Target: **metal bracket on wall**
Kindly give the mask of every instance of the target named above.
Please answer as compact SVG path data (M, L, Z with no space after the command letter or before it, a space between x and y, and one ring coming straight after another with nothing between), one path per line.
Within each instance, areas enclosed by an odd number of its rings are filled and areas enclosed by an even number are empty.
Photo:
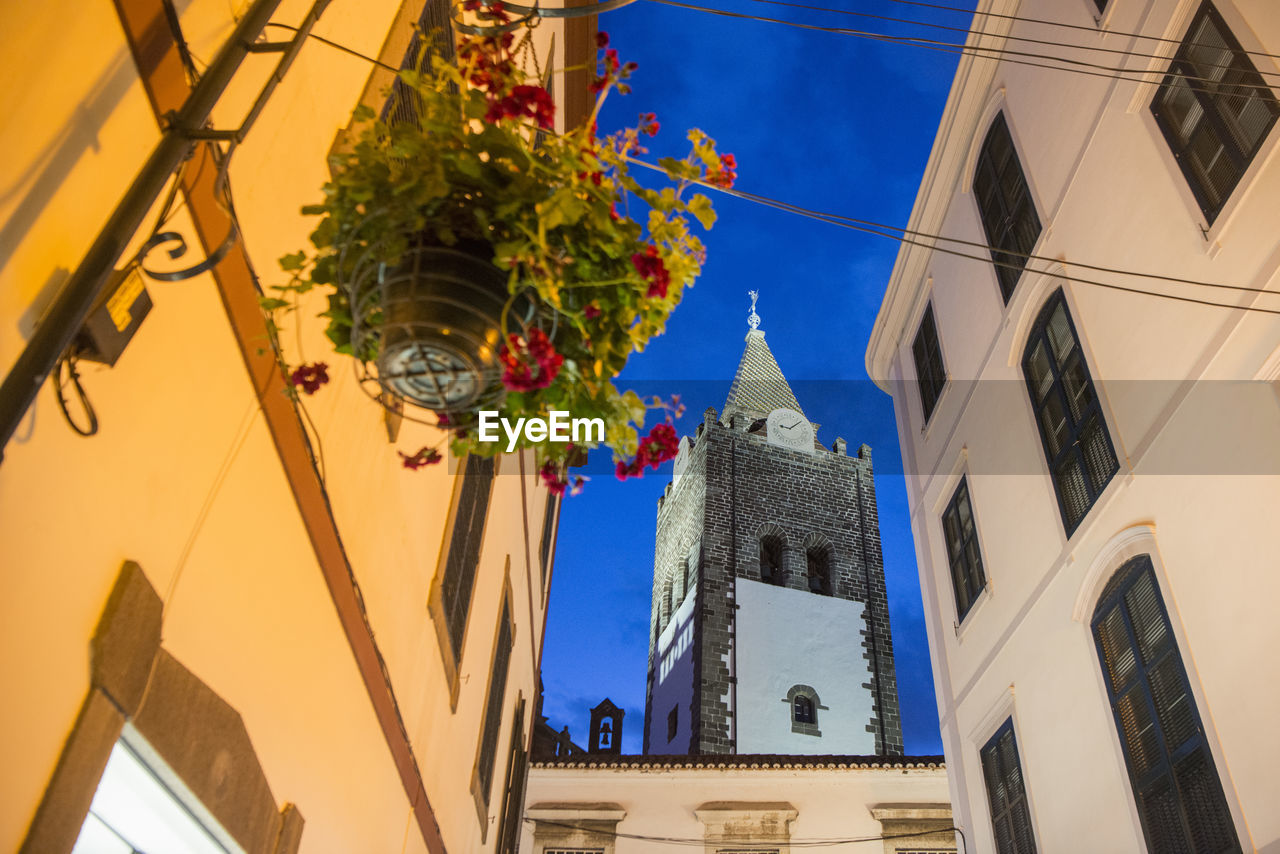
M572 18L587 17L621 8L636 1L634 0L604 0L600 2L576 7L561 7L545 8L535 3L532 7L503 1L502 9L520 16L511 21L486 26L466 24L461 21L461 5L456 2L451 6L450 13L454 29L459 32L472 35L491 36L510 32L524 25L536 26L541 18ZM489 5L489 0L482 0L484 8Z
M175 170L186 160L209 119L213 109L246 56L251 53L277 51L283 56L239 128L226 137L234 143L249 131L292 62L311 29L330 1L316 0L293 39L286 43L255 43L281 0L255 0L193 89L74 272L72 273L0 386L0 456L45 381L74 340L120 256Z

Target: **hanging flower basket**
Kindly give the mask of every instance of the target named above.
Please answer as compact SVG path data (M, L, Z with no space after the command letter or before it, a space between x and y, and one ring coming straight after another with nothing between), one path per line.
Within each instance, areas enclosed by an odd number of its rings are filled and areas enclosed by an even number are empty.
M595 109L585 125L559 134L552 131L554 108L549 93L517 61L522 46L509 34L463 39L456 66L435 58L429 73L404 70L399 79L414 102L413 121L381 121L366 107L354 115L363 128L350 152L331 159L333 179L324 188L326 200L303 211L320 217L310 249L280 260L293 279L263 305L274 313L289 308L291 293L322 287L329 292L327 332L337 351L353 356L381 391L430 413L428 421L450 430L454 452L492 454L506 448L480 441L472 428L477 410L494 409L511 421L565 410L575 418L601 418L621 476L634 476L670 457L666 431L640 436L648 407L668 405L617 389L612 382L631 356L664 330L667 318L700 272L706 251L690 229L690 219L709 229L716 217L707 196L689 190L697 184L730 186L737 164L700 131L689 131L690 155L659 160L660 187L643 185L630 173L635 158L647 153L640 141L660 131L655 115L643 114L636 126L597 138L594 119L610 91L625 92L634 63L622 64L600 33ZM535 445L544 477L555 490L565 489L565 462L579 447L521 439L517 446ZM426 449L406 458L406 466L436 461L439 451ZM506 15L496 1L480 13L501 22Z
M409 249L395 266L381 261L344 283L352 309L351 345L355 352L375 354L376 380L383 391L403 401L434 412L454 414L497 407L505 397L500 356L505 321L507 332L525 338L535 325L535 303L524 294L511 301L507 274L492 264L493 247L483 244L460 244L454 247L430 245L423 241Z

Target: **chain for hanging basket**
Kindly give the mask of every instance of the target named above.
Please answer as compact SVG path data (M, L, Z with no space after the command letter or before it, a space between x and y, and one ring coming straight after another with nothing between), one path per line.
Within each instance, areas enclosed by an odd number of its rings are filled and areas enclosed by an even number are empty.
M591 16L621 8L635 2L635 0L608 0L579 7L541 7L537 2L532 7L503 1L503 9L518 16L511 21L489 25L476 25L463 23L461 19L462 4L458 2L451 4L450 15L455 31L472 35L491 36L510 32L522 26L533 26L542 18L577 18ZM484 7L488 6L490 2L484 2Z

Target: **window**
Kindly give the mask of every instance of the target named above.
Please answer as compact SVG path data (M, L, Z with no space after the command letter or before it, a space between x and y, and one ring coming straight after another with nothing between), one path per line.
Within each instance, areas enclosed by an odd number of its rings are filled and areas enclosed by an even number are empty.
M559 505L559 496L549 493L545 510L539 551L542 582L544 592L547 585L548 572L551 561L551 553L558 522L557 512Z
M519 843L528 766L528 753L526 749L524 725L525 699L520 697L516 705L509 747L508 768L496 854L516 854Z
M981 750L981 763L990 802L997 854L1032 854L1036 851L1020 762L1011 719L1008 719Z
M1094 612L1092 627L1145 838L1150 851L1241 851L1233 823L1149 557L1144 554L1127 562L1106 587Z
M962 479L942 517L944 533L955 594L958 618L962 622L985 586L985 579L966 478Z
M1196 14L1150 107L1207 221L1212 224L1260 148L1280 112L1280 104L1212 4L1206 1Z
M783 548L781 540L775 535L769 534L761 538L760 545L760 564L761 580L767 583L781 586L785 584L785 575L782 562Z
M1023 367L1066 532L1070 536L1118 469L1118 463L1086 363L1061 289L1046 302L1030 335L1024 357Z
M920 391L924 421L928 422L945 384L946 378L931 302L926 308L912 347L917 377L917 383Z
M831 556L831 547L827 546L815 546L807 549L806 556L808 584L810 592L826 595L832 595L831 574L830 570Z
M158 777L134 749L121 740L113 748L71 854L131 854L135 851L180 851L192 854L223 854L226 849L183 802Z
M475 775L476 781L473 787L481 813L482 826L487 829L487 807L491 793L500 724L514 633L512 624L509 596L504 596L502 611L491 669L492 678L489 685Z
M668 742L672 741L676 736L678 725L678 706L673 706L667 718L667 738Z
M815 689L808 685L794 685L788 691L784 702L788 703L791 720L791 732L820 737L822 733L818 726L818 712L829 708L821 704Z
M495 458L471 454L466 458L453 508L454 514L445 552L443 574L439 592L439 602L447 629L446 635L451 659L455 669L460 660L476 573L479 562L485 524L495 468Z
M973 183L974 190L1004 303L1008 302L1020 277L1027 260L1024 256L1031 253L1040 235L1041 225L1003 112L994 120L980 151Z

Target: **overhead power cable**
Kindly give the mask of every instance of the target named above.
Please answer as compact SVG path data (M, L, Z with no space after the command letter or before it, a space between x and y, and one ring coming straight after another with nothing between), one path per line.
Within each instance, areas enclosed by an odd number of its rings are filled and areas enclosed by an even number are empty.
M768 197L694 180L695 185L807 218L855 231L889 239L941 253L1023 272L1048 275L1065 281L1147 296L1225 309L1280 315L1280 309L1218 302L1091 279L1043 268L997 260L999 256L1066 264L1084 269L1195 286L1280 297L1280 292L1261 288L1200 281L1159 274L1150 274L1102 266L1071 262L996 248L986 244L938 235L841 215L820 212ZM985 249L993 255L975 255L937 245L939 243L948 243ZM657 171L663 171L661 167L628 157L629 162Z
M1135 38L1160 43L1183 44L1183 40L1131 32L1112 30L1101 30L1097 27L1000 13L982 12L964 8L924 2L917 0L888 0L901 5L944 11L954 12L977 17L992 18L1088 32L1095 35L1104 34ZM1259 51L1239 51L1247 55L1275 59L1280 59L1280 55ZM1186 43L1191 46L1221 49L1220 45L1197 43Z
M707 847L707 839L702 837L675 837L623 832L543 819L535 819L525 816L523 822L583 832L606 837L702 848ZM958 833L967 846L963 832L953 825L933 829L906 833L873 835L843 838L789 839L782 843L789 848L816 848L900 839L916 838L945 833ZM742 841L734 840L734 851L758 851L762 854L776 849L781 840Z
M827 13L915 26L967 35L970 31L968 27L946 25L922 20L880 15L864 12L777 0L750 0L755 3ZM1015 35L1011 33L1002 36L1003 40L1018 42L1133 57L1150 60L1171 60L1173 57L1137 50L1131 50ZM1229 69L1233 65L1208 62L1197 62L1198 66L1206 68ZM1260 76L1280 76L1280 72L1255 69ZM1216 50L1224 50L1221 46L1206 46ZM1124 69L1132 73L1136 69ZM957 42L956 47L964 46Z
M399 72L401 68L389 64L319 35L309 31L308 37L347 54L356 57L393 72ZM286 24L274 22L270 22L265 26L280 28L296 32L299 28Z
M969 55L984 58L997 57L1007 63L1067 72L1102 78L1134 82L1147 82L1151 74L1156 73L1185 81L1189 84L1202 83L1216 88L1206 88L1188 85L1187 89L1227 98L1249 97L1242 90L1253 90L1271 93L1273 89L1265 83L1234 83L1229 86L1234 92L1220 91L1221 81L1184 73L1172 67L1160 73L1142 69L1128 69L1057 56L978 45L968 45L938 40L892 35L851 28L831 27L735 12L671 0L649 0L649 2L731 18L777 24L794 28L849 36L887 43L913 46L928 50L955 55ZM1031 61L1040 59L1063 64L1068 67Z

